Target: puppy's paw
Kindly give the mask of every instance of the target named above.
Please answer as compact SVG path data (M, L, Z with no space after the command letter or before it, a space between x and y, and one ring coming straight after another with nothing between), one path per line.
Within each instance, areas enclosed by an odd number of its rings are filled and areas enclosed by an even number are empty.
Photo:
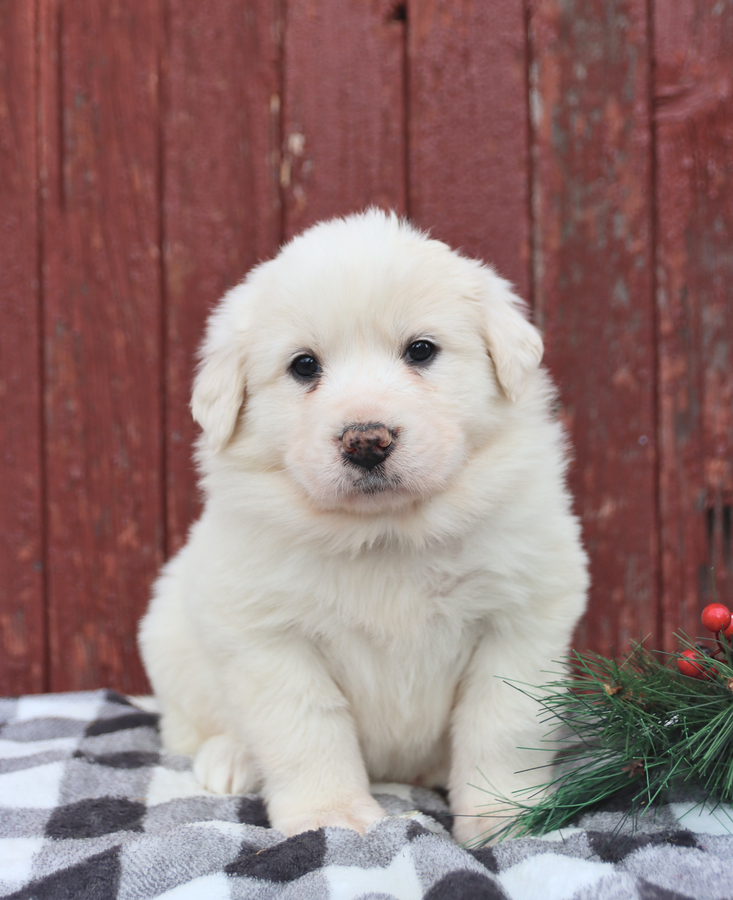
M193 770L195 778L209 791L221 794L243 794L257 790L260 785L251 761L245 747L232 736L227 734L221 734L208 739L201 746L196 755Z
M289 836L325 827L339 827L354 830L362 834L373 824L388 815L370 795L355 799L352 803L304 812L288 812L284 804L279 814L270 813L271 821L274 828Z

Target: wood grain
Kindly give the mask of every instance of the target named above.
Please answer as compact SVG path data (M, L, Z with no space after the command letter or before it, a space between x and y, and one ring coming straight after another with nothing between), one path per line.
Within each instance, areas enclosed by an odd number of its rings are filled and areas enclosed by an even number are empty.
M45 688L45 619L43 605L43 542L40 348L39 241L37 206L37 140L35 111L37 100L34 5L0 0L0 423L0 655L0 695L39 691Z
M195 353L209 306L282 241L319 219L375 204L404 213L454 246L494 263L533 304L576 454L570 477L592 561L593 600L575 645L605 651L655 631L672 650L674 630L699 631L699 608L712 599L711 565L720 599L733 604L733 0L501 0L227 0L211 5L188 0L0 0L0 551L0 694L112 686L130 692L146 688L135 646L136 625L163 557L179 548L200 507L190 450L196 433L188 408Z
M318 3L289 0L286 5L283 87L283 139L281 177L284 200L284 231L287 238L320 219L356 211L372 204L402 213L406 211L405 101L404 21L395 15L395 4L380 0L322 0Z
M42 160L44 180L45 413L48 503L48 609L50 628L50 688L56 691L107 686L130 692L144 690L145 681L135 648L136 624L147 602L150 583L162 560L163 540L161 394L160 212L158 71L161 11L154 0L113 0L109 2L44 0L40 3Z
M659 215L658 272L661 451L661 492L664 590L663 603L665 642L673 646L673 631L681 629L692 635L701 634L700 609L713 599L709 567L714 566L718 598L733 603L733 565L731 542L731 512L733 505L733 70L733 1L721 0L709 6L688 0L656 0L654 18L656 73L654 91L658 162L657 185Z
M163 123L163 214L166 341L165 381L167 528L168 553L178 550L200 509L191 449L197 432L188 409L196 351L201 340L207 312L229 287L233 287L256 262L274 255L282 237L279 187L281 12L278 0L230 0L210 6L191 0L169 0L166 25L167 53Z
M521 0L499 3L477 2L473 0L413 0L408 5L409 162L409 208L411 217L435 236L473 256L494 264L502 275L510 279L527 300L530 293L528 139L528 121L526 85L526 45L524 12Z
M530 101L533 119L533 175L535 316L546 335L546 358L560 388L563 416L576 452L570 478L591 560L592 591L589 609L574 645L607 653L610 645L623 652L630 640L654 634L657 627L658 577L658 527L656 509L655 328L652 268L653 254L649 88L650 62L645 3L640 0L533 0L530 7L531 66Z

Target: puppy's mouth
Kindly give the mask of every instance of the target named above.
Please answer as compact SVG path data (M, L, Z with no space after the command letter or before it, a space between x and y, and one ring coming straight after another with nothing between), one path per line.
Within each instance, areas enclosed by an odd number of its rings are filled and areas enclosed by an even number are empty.
M389 491L393 492L399 490L401 483L401 479L395 475L387 475L382 466L378 466L373 469L365 473L352 481L351 487L354 491L366 496L370 496Z

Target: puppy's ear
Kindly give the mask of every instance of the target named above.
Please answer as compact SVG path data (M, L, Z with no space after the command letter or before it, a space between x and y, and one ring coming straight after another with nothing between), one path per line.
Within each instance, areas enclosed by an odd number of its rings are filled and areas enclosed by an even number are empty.
M194 381L191 405L193 417L202 428L210 448L215 452L222 449L232 436L244 398L245 390L244 359L245 329L241 320L248 290L245 285L241 285L227 294L209 318L206 335L200 351L201 362Z
M510 401L516 401L521 395L532 372L538 368L543 354L543 342L539 331L526 319L526 305L511 289L511 285L489 269L484 269L485 283L482 297L486 324L486 339L489 352L494 364L499 382Z

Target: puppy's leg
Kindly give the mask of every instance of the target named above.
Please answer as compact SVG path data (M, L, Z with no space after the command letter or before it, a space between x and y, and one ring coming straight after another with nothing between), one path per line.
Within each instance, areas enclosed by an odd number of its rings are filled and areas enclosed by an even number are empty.
M453 835L460 842L471 841L507 822L505 806L497 797L511 798L515 793L548 782L551 777L552 749L542 750L546 727L541 723L541 706L517 688L542 684L552 677L548 672L559 671L556 661L565 655L569 638L566 624L562 624L553 635L551 627L529 641L527 633L510 627L486 635L475 651L460 686L452 720L452 757L449 787L451 807L455 815ZM524 803L533 802L529 793L514 797ZM502 679L511 679L520 683L513 687Z
M195 725L174 706L164 702L157 696L161 711L160 728L162 743L165 748L174 753L193 755L197 752L203 741L203 737Z
M244 744L230 734L219 734L208 739L202 744L196 755L193 772L198 781L211 792L224 794L242 794L258 790L260 786L260 778Z
M251 748L263 778L263 792L272 826L289 835L328 826L339 826L363 832L374 822L386 814L370 794L368 777L359 747L355 727L345 699L327 672L322 658L310 643L293 636L261 634L237 655L237 661L229 663L227 683L231 708L245 725L247 745Z

